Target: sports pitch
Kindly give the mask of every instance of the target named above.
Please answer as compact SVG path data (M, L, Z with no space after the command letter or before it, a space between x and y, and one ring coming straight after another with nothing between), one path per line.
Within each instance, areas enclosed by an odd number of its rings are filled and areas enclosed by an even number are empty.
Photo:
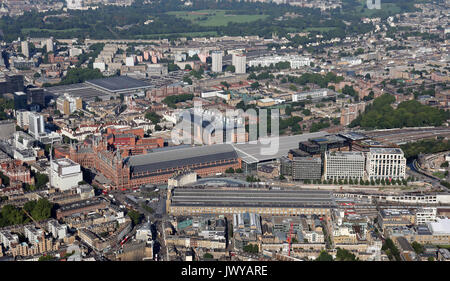
M251 22L267 18L269 15L236 15L231 13L227 15L225 10L201 10L197 11L179 11L169 12L166 14L173 15L185 19L202 26L226 26L229 22L236 23L242 23Z

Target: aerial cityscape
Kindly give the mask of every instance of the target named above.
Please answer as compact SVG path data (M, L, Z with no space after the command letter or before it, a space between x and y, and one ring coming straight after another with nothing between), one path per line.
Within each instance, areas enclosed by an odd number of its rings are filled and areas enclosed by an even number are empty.
M235 269L193 268L197 261L231 262L308 261L450 261L450 66L450 1L444 0L0 0L0 261L192 261L179 275L239 275ZM267 267L247 267L247 274L266 276Z

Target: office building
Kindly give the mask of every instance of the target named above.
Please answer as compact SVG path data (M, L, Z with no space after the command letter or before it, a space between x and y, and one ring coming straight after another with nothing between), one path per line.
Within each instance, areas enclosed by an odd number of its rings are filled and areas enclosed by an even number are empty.
M245 74L246 72L246 56L243 54L233 54L232 57L232 64L235 68L235 73L238 74Z
M29 88L27 91L27 99L29 104L36 105L45 106L45 96L44 89L40 88Z
M292 161L292 180L310 180L321 179L322 173L321 175L322 163L321 158L315 157L294 157Z
M370 148L370 150L367 154L367 175L369 180L386 179L392 180L393 179L404 179L406 171L406 158L405 158L402 150L398 148Z
M19 92L24 90L24 79L23 75L14 75L6 74L4 78L4 81L0 81L0 94L10 93Z
M212 69L211 67L212 72L222 72L222 52L220 51L214 51L211 53L212 59Z
M364 178L365 158L363 153L361 152L327 151L325 154L324 172L324 176L326 180L351 179L357 179L359 180Z
M51 162L51 182L52 186L58 188L62 191L77 187L79 182L83 181L83 178L81 170L80 165L67 158L59 158L61 159L56 159Z
M21 91L17 92L14 92L13 96L14 98L14 108L17 109L26 109L27 107L27 97L26 93L25 93Z

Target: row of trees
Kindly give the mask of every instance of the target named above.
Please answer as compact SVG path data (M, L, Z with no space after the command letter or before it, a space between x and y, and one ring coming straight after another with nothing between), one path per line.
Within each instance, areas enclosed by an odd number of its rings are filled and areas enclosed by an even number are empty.
M193 94L181 94L179 95L174 95L164 98L162 102L166 104L170 107L172 108L176 108L176 103L188 101L186 100L192 100L194 96Z
M354 184L365 185L407 185L407 180L405 179L399 180L401 179L393 179L389 180L389 178L372 180L355 179L349 178L351 179L343 179L345 180L340 179L336 180L337 179L321 180L304 180L302 181L306 184L324 184L345 185L349 184L352 185Z
M105 78L104 77L100 71L100 70L96 69L84 68L79 67L77 68L72 68L68 70L67 75L62 78L61 82L52 85L47 83L44 86L48 87L49 86L65 85L72 84L81 83L89 80L101 78Z
M231 168L226 169L225 173L233 174L234 173L243 173L243 170L240 168L234 169L230 167Z
M433 139L423 140L415 142L411 142L401 145L400 146L404 153L406 158L409 160L415 159L420 154L431 154L450 150L450 141L440 138L437 139Z
M337 248L336 257L334 260L332 256L327 251L323 250L321 252L317 258L316 257L315 261L356 261L357 259L355 255L349 251L345 249Z
M16 207L12 205L6 205L2 207L0 214L0 227L5 227L5 226L22 224L30 222L30 219L21 208ZM47 199L40 199L38 200L28 201L23 208L32 216L35 221L41 221L50 218L53 206Z
M406 101L399 104L396 110L390 105L395 101L395 97L389 94L384 94L374 100L373 104L368 106L367 107L364 113L359 116L348 126L352 127L359 126L368 129L384 129L408 127L433 126L441 126L446 120L450 118L450 112L449 112L424 105L415 100Z

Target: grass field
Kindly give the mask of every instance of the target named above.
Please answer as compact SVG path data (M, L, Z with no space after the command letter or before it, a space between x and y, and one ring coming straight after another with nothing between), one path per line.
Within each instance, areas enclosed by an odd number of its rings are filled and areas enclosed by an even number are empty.
M309 27L311 28L307 28L303 30L303 32L316 31L322 32L326 32L337 28L333 27Z
M185 19L202 26L226 26L229 22L236 23L240 23L251 22L267 18L269 15L240 15L226 14L226 11L222 10L201 10L197 11L191 11L187 12L181 11L168 12L167 14L172 15Z
M445 174L441 172L436 172L434 173L433 174L433 175L442 179L445 178Z
M22 31L22 33L26 34L32 32L49 32L53 33L62 32L71 32L83 30L84 29L78 28L67 29L61 30L53 29L49 29L31 28L23 28Z
M184 37L202 37L213 36L217 36L217 32L215 31L208 31L206 32L196 32L176 33L163 33L159 34L139 35L135 35L134 38L139 39L155 39L162 38L173 35L176 35Z
M361 6L357 7L354 8L358 15L362 16L369 17L379 12L380 11L386 11L390 13L399 13L401 10L396 4L392 3L385 3L384 4L382 0L381 3L380 9L368 9L367 6L367 1L365 0L360 0L360 2Z

